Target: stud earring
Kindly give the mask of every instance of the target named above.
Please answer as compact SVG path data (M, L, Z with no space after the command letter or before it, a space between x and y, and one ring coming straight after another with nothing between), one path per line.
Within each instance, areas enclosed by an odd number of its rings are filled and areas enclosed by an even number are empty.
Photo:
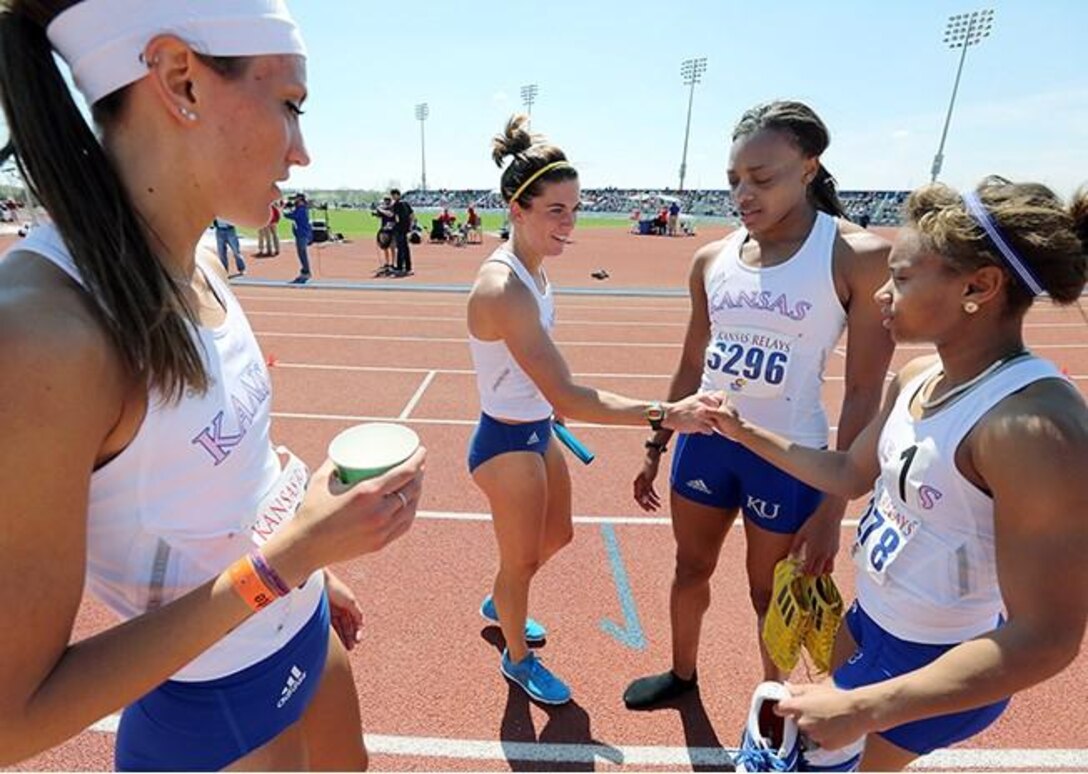
M967 314L972 315L976 313L980 308L977 302L969 301L964 302L963 309Z
M193 112L182 106L178 108L181 115L185 118L190 121L197 121L197 114Z

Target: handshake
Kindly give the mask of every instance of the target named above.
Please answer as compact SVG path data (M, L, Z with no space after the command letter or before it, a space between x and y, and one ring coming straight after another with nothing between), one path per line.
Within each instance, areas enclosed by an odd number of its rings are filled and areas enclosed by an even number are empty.
M719 434L734 440L743 428L743 423L736 408L724 391L696 393L682 400L665 405L665 415L662 421L663 426L682 433Z

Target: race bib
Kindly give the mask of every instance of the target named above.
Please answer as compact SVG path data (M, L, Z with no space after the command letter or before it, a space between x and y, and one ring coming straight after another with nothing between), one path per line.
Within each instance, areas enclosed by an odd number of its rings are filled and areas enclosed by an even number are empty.
M255 545L259 547L269 540L282 526L293 519L302 503L307 489L310 473L305 463L285 447L281 446L276 448L277 454L288 457L279 476L269 491L261 501L254 515L244 527L248 530L250 538Z
M783 393L789 368L791 351L794 343L793 337L774 331L757 328L734 327L720 333L709 344L706 351L705 367L714 385L718 388L756 398L775 398Z
M883 585L888 569L901 553L906 544L915 536L921 524L919 520L902 513L896 508L889 494L882 484L878 484L867 510L859 522L857 535L853 548L854 562L879 584Z

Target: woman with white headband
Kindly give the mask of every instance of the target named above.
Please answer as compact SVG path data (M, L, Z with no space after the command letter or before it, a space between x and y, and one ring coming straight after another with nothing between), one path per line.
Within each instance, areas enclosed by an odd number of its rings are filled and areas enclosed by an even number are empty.
M0 765L11 765L59 743L123 707L115 762L121 770L303 769L354 769L366 766L357 699L345 649L358 639L358 609L350 592L322 567L379 549L409 528L418 505L424 452L384 476L346 489L327 462L312 477L299 459L269 442L270 380L261 351L214 255L197 247L202 232L214 215L260 227L291 167L309 163L298 124L305 93L305 53L300 35L281 0L10 0L0 18L0 93L23 176L52 219L0 260L0 335L6 359L0 374L0 482L6 502L0 514L0 604L7 625L0 641ZM87 589L126 622L76 643L69 643L86 576ZM100 131L101 142L85 123L53 59L54 50L67 63Z
M791 686L792 697L778 704L821 749L804 753L809 764L824 770L858 765L865 770L900 770L922 754L971 738L996 720L1013 694L1059 673L1078 655L1088 616L1088 483L1088 411L1078 390L1050 363L1024 348L1023 317L1042 291L1060 305L1079 303L1088 267L1088 190L1083 190L1068 209L1047 187L992 178L962 197L940 184L914 191L907 203L908 222L889 256L890 279L875 297L895 341L934 343L938 353L908 363L890 385L883 410L844 453L802 448L723 410L720 431L792 474L825 491L855 498L876 482L869 507L859 523L853 553L857 571L857 597L836 642L833 684Z
M710 432L718 399L699 394L671 403L639 401L575 383L567 364L550 336L555 322L553 290L543 267L545 259L559 257L569 242L581 204L578 174L561 149L528 132L526 116L514 116L493 142L492 155L497 165L512 156L501 177L500 191L508 206L513 235L482 264L468 301L468 329L482 413L469 447L468 465L474 480L489 500L498 544L499 566L492 591L481 604L480 614L501 626L507 644L500 661L500 671L539 703L563 704L572 696L567 684L547 669L527 645L545 640L545 627L526 616L530 585L540 568L573 538L570 479L561 451L551 442L553 415L606 424L665 426L693 433Z

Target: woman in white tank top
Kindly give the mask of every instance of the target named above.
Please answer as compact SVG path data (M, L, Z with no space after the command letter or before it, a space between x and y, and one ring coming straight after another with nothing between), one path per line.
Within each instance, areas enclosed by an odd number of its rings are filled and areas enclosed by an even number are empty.
M213 216L261 227L290 167L309 164L298 121L306 91L305 45L282 1L240 0L224 5L167 0L139 5L113 0L12 0L0 15L0 93L21 169L52 220L0 259L0 335L5 353L0 375L0 490L0 606L6 622L0 646L4 717L0 734L0 765L13 766L121 710L117 766L155 770L278 769L357 769L366 765L358 705L344 643L330 633L329 615L348 648L356 642L359 612L349 589L322 571L325 565L379 549L411 525L420 492L422 452L388 475L345 490L328 462L311 477L298 459L284 466L269 440L270 380L256 340L215 256L198 259L198 241ZM86 588L127 622L74 643L73 626L86 583ZM101 144L81 115L53 56L66 61L100 131Z
M528 648L526 639L544 639L544 628L527 617L529 586L538 569L573 538L570 479L561 452L550 442L553 415L606 424L661 424L691 432L706 432L717 400L698 395L672 403L642 402L574 383L570 370L549 335L554 322L553 292L542 267L546 258L561 255L569 241L581 203L577 174L561 150L528 133L526 116L514 116L494 142L493 157L499 166L507 156L514 156L502 175L500 190L509 207L512 238L482 265L468 301L468 328L483 413L468 452L473 479L489 499L499 550L499 564L492 595L485 599L480 613L500 624L508 646L500 662L501 671L540 703L566 703L571 693L563 681L551 674Z
M671 385L670 398L696 389L724 391L770 426L799 443L821 448L828 444L828 424L820 397L826 360L841 357L835 350L844 329L849 335L837 444L844 449L877 411L892 344L870 299L883 279L888 243L845 220L832 178L819 160L830 140L825 125L809 107L797 102L776 102L749 109L735 127L727 177L744 226L726 238L696 251L689 280L692 309L682 355ZM747 581L760 632L770 603L774 566L788 554L800 555L806 575L831 571L846 502L825 496L746 454L720 435L708 439L680 437L674 445L669 502L677 545L675 573L670 596L673 662L669 671L635 680L623 696L628 707L638 709L658 705L694 688L702 619L710 604L710 582L724 541L739 514L745 527ZM654 482L671 433L663 429L646 441L647 455L634 483L635 499L644 510L656 510L661 504ZM783 677L758 636L764 681Z
M1088 411L1078 390L1053 365L1025 351L1022 323L1036 296L1046 291L1056 304L1079 304L1088 266L1088 190L1082 190L1070 208L1045 186L990 178L962 197L939 183L916 191L907 202L907 222L889 258L891 277L875 298L895 341L934 343L938 355L909 362L889 387L882 411L845 452L807 449L731 414L722 416L721 431L811 484L843 497L857 497L876 483L870 508L860 522L854 548L859 596L835 645L834 684L793 686L794 696L779 704L823 750L864 751L860 766L867 770L898 770L933 749L962 741L994 721L1009 697L1062 671L1078 654L1088 618L1088 482Z

